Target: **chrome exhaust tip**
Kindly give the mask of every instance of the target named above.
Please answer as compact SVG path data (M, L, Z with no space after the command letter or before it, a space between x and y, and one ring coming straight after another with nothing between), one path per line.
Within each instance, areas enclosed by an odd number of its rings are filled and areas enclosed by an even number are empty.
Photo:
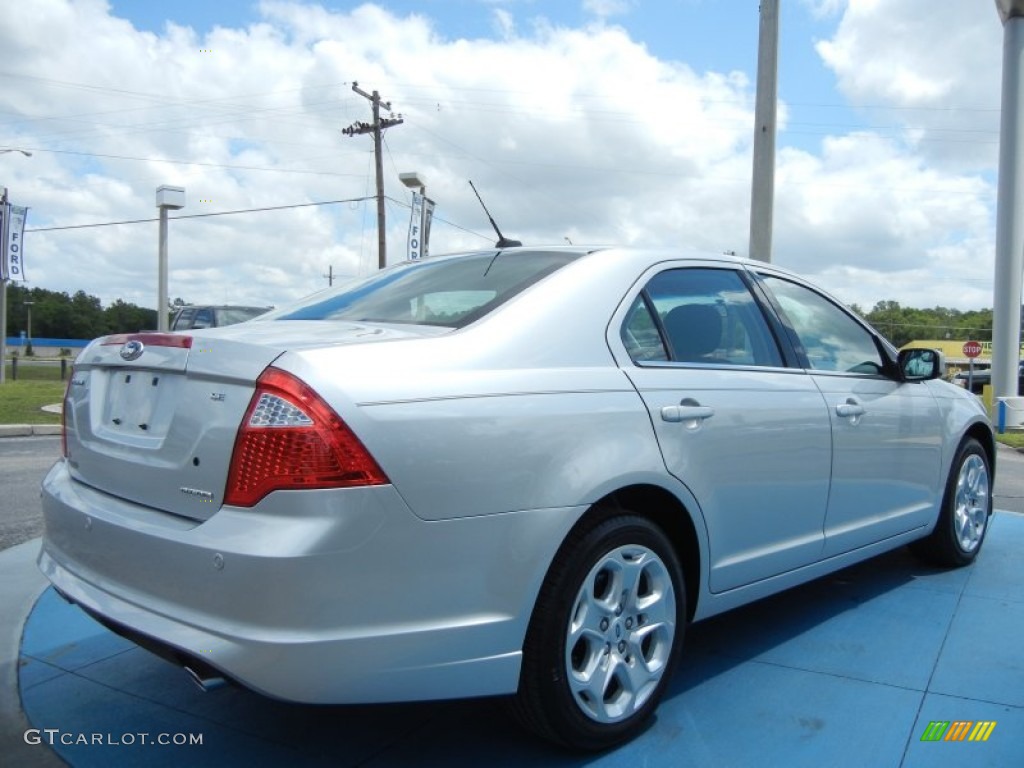
M227 682L225 678L217 674L210 669L201 669L187 664L183 667L194 683L204 692L209 692L219 688L225 686Z

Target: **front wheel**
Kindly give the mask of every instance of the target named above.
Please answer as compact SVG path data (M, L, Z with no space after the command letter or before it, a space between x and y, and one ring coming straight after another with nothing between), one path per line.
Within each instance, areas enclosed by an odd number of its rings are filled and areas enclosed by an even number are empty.
M579 749L602 750L632 738L644 725L660 699L675 667L685 628L685 593L681 569L670 541L660 528L644 517L622 513L572 534L563 546L541 590L527 633L519 691L513 709L526 726L548 739Z
M912 549L924 558L939 565L955 567L969 564L975 559L985 538L992 509L991 494L991 472L987 454L977 440L969 438L962 443L952 464L939 517L934 531L927 537L913 544Z

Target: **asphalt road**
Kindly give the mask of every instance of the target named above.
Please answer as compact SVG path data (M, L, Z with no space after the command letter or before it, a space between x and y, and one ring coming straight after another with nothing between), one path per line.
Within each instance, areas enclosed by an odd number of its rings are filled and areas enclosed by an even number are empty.
M41 535L42 523L39 495L40 482L48 470L60 456L61 445L59 436L0 438L0 551Z
M0 439L0 551L40 535L42 531L39 484L60 453L60 438L55 436ZM1001 445L998 456L994 500L996 508L1024 514L1024 455Z

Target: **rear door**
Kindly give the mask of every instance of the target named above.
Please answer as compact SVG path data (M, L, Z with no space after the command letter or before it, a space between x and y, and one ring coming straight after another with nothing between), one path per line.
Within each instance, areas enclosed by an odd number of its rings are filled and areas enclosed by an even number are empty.
M740 269L711 264L704 266L664 266L642 279L620 325L613 325L632 361L625 369L647 406L668 470L687 486L700 505L709 535L710 590L718 593L809 564L821 557L831 461L830 423L822 397L811 378L802 369L787 367L787 352L771 323Z
M825 526L825 556L837 555L917 528L932 522L941 493L942 414L927 384L895 380L893 368L883 345L862 322L818 291L789 278L767 275L763 279L798 342L798 350L809 375L824 396L832 426L832 481Z

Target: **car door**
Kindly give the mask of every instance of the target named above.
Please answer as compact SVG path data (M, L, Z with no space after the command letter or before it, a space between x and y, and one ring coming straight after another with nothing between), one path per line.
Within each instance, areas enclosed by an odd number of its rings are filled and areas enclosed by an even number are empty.
M803 369L787 367L781 327L774 329L739 268L664 266L646 277L617 328L632 363L624 368L647 406L668 471L685 484L699 503L708 533L709 586L713 593L735 588L812 563L821 556L829 482L831 444L829 418L819 391Z
M832 480L825 525L825 556L837 555L930 523L941 495L942 416L935 399L924 382L901 382L895 378L894 370L883 345L864 324L820 292L791 279L764 274L763 281L783 315L811 377L825 399L832 424Z

